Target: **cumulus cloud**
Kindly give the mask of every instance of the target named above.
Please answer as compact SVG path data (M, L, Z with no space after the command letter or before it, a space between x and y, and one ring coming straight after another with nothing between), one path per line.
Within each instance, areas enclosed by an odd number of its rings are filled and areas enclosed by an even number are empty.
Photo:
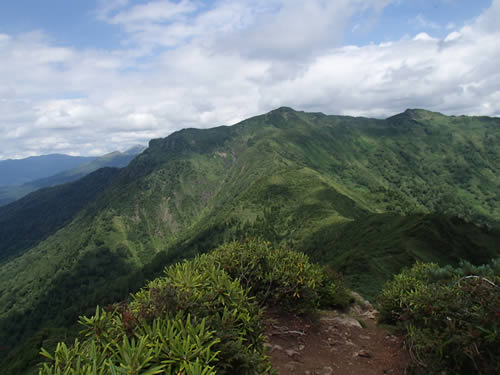
M382 2L378 1L312 1L288 0L288 1L275 1L276 12L260 14L258 8L248 12L253 22L249 24L242 23L241 27L236 31L228 35L224 35L218 40L220 48L236 51L243 55L256 58L271 58L300 60L324 49L334 47L341 41L344 31L353 13L365 10L373 7L377 9Z
M500 115L500 74L496 64L500 59L500 28L496 21L500 15L500 0L496 0L482 15L461 29L454 29L444 38L435 38L431 30L390 42L356 46L342 46L342 35L352 17L358 13L376 14L389 4L389 0L339 0L335 1L311 0L305 3L294 0L219 0L210 5L197 1L153 1L131 6L127 0L105 1L96 14L102 21L121 27L124 42L114 50L83 50L72 47L55 45L41 32L13 35L0 34L0 159L53 152L99 154L146 142L152 138L165 136L182 127L208 127L231 123L285 105L308 111L321 111L326 113L386 117L413 106L454 114Z
M127 43L135 43L151 48L177 46L187 41L210 47L217 52L237 52L243 55L256 58L296 58L307 57L325 47L329 48L339 43L351 17L356 13L372 11L376 13L395 0L310 0L305 2L300 0L219 0L210 5L199 1L183 0L179 2L170 0L157 0L131 7L114 7L115 13L107 12L105 19L109 23L121 26L128 35Z

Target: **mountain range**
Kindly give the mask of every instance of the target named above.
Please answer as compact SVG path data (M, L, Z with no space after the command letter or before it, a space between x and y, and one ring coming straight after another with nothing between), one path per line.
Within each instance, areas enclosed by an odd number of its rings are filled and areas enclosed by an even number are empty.
M40 190L0 209L0 333L2 365L10 373L20 373L37 359L36 354L41 344L71 334L71 326L79 315L94 311L97 304L103 305L126 299L129 294L160 273L165 265L205 252L228 240L249 237L262 237L276 244L296 249L342 273L351 287L373 301L383 283L395 273L418 260L454 265L464 258L478 265L500 254L500 118L451 116L414 108L384 120L301 112L284 107L234 125L205 129L184 129L161 139L151 140L148 148L122 169L104 168L70 184Z
M117 151L98 157L75 157L67 155L44 155L25 159L0 161L1 181L6 184L0 187L0 206L10 203L19 199L32 192L46 187L50 187L74 181L79 179L100 168L109 167L121 168L126 166L134 157L144 150L144 146L136 146L124 152ZM21 181L28 181L21 184L18 183Z
M0 160L0 186L21 185L28 182L57 174L69 169L74 168L80 165L96 159L96 157L75 156L60 154L48 154L50 155L33 156L22 159L14 159Z

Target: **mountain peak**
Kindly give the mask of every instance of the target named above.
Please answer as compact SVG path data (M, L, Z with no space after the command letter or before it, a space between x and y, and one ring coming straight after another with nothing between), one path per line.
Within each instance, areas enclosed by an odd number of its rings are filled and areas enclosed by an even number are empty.
M388 118L386 119L390 121L399 120L416 120L414 121L422 120L426 120L435 119L444 115L438 112L433 112L428 110L417 108L409 108L402 112Z
M407 109L402 113L415 118L420 118L420 119L433 117L438 116L444 116L443 114L439 112L435 112L424 109L416 108L412 109Z
M269 112L272 113L294 113L296 112L293 108L285 106L281 106L281 107L275 109Z

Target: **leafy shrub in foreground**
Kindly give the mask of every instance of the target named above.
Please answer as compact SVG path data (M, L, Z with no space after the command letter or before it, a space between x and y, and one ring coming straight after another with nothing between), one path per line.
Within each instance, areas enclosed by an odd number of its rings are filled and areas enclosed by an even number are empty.
M49 360L41 366L39 375L74 374L142 374L146 375L163 374L211 375L216 374L266 374L271 372L268 359L265 354L263 328L260 321L261 311L258 304L278 306L287 310L300 311L312 310L318 307L344 306L350 303L350 297L340 277L327 268L311 263L306 255L289 250L272 248L269 243L258 240L249 240L245 242L234 242L221 246L213 252L165 269L165 276L154 280L134 295L131 303L112 307L107 311L98 308L94 317L81 317L80 322L85 328L86 339L81 342L77 340L71 348L60 343L53 355L42 349L42 354Z
M42 353L48 360L39 371L39 375L74 374L140 374L144 375L185 373L195 375L215 375L214 365L218 354L212 347L219 342L214 337L214 332L205 330L205 320L199 324L193 325L189 316L186 321L170 319L155 319L151 324L143 323L136 327L136 333L130 337L124 333L123 320L115 311L109 314L98 308L94 317L83 321L92 337L82 342L76 339L74 345L69 347L63 343L59 343L53 355L42 349ZM106 329L102 331L96 330L100 326Z
M274 249L270 243L259 239L251 239L244 242L235 241L221 246L205 257L203 261L217 264L235 279L239 279L243 287L248 288L260 305L277 306L285 310L302 312L315 309L319 307L346 307L350 302L351 298L340 276L332 271L327 267L311 263L307 255L302 253L282 248Z
M430 286L429 281L430 273L439 271L439 265L432 263L422 263L418 262L410 269L405 269L399 274L394 276L393 280L386 283L378 298L380 315L379 318L382 322L393 324L398 322L404 319L405 313L410 313L410 308L414 305L413 300L417 291L421 294L428 293Z
M406 331L406 344L413 361L413 369L414 373L437 374L500 374L500 339L499 335L500 315L500 271L498 267L500 263L497 259L487 266L475 267L467 263L462 263L460 267L455 269L448 267L440 268L434 264L417 263L411 269L407 269L386 284L379 298L381 321L400 324Z
M179 374L205 375L218 374L264 374L271 370L265 355L263 329L259 321L260 311L256 303L248 298L246 291L242 289L238 280L232 280L222 269L198 259L166 268L166 277L154 280L133 296L133 301L127 305L115 306L109 312L98 308L94 317L80 319L80 323L84 325L86 338L83 342L77 340L71 348L59 343L54 356L43 349L42 353L48 360L40 370L40 375L70 374Z

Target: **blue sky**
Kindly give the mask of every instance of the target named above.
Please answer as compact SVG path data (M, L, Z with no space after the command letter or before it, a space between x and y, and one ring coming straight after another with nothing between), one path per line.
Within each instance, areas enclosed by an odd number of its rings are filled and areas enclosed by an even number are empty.
M411 36L417 32L427 32L436 37L444 37L448 34L450 29L457 29L471 22L492 4L490 0L451 0L447 1L439 0L403 0L393 2L387 5L374 21L366 23L366 14L360 14L352 20L353 25L362 25L357 28L348 30L345 43L360 44L377 43L397 40L406 36Z
M38 30L46 33L53 43L72 46L80 48L112 48L120 42L121 33L117 28L97 19L96 12L98 5L95 1L75 0L50 0L46 1L28 0L6 0L0 6L0 33L14 35Z
M92 0L50 0L46 2L35 0L11 0L3 3L0 7L0 33L15 34L37 30L44 30L54 43L73 46L80 48L116 48L126 36L121 27L113 26L99 19L98 14L103 2ZM431 32L440 37L445 36L450 27L455 28L460 27L474 19L491 4L490 0L402 0L389 3L380 13L373 9L367 12L361 12L351 19L350 27L346 29L343 44L358 44L377 43L398 39L419 31ZM128 6L147 4L147 0L128 1ZM208 8L216 7L216 1L203 1L203 7Z
M207 127L232 123L283 105L301 110L340 114L386 117L410 107L421 107L450 114L500 115L500 73L496 67L500 57L500 0L176 0L47 0L15 0L0 3L0 159L58 152L86 155L96 155L142 143L184 127Z

